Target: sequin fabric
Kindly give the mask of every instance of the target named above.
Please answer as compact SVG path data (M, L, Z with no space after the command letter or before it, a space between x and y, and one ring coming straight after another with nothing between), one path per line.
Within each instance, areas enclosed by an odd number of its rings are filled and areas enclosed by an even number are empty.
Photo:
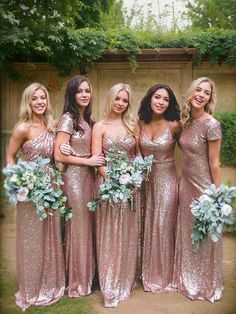
M115 208L112 208L110 204L104 202L96 211L96 243L99 280L101 289L104 299L104 307L116 307L120 301L128 298L135 280L137 263L138 243L138 231L139 210L136 206L136 211L131 211L129 202L114 204ZM135 142L134 136L127 136L122 138L107 137L103 139L103 151L106 156L110 147L117 147L121 150L125 150L130 158L134 158Z
M68 198L68 204L72 209L73 218L66 222L65 233L65 240L66 246L65 250L66 260L66 273L68 296L71 297L76 297L88 295L91 293L91 289L94 272L94 256L92 231L93 227L93 214L88 210L87 203L94 198L94 190L95 174L94 167L73 165L68 164L66 170L64 178L64 183L65 193ZM64 114L61 119L58 125L57 131L65 132L71 135L70 143L76 154L81 157L89 158L91 155L91 127L83 120L80 124L85 133L77 132L73 129L73 121L69 114Z
M212 179L208 159L208 141L216 140L221 138L221 132L220 123L213 118L208 119L192 121L187 127L183 129L180 139L180 145L183 152L183 168L180 180L179 195L179 206L177 236L176 251L173 282L179 292L191 299L207 300L213 302L221 298L222 290L222 240L215 243L209 240L206 248L201 248L196 256L193 252L193 246L191 242L191 238L192 224L194 219L189 206L193 199L199 197L208 186L212 183Z
M172 281L174 254L174 248L175 230L177 215L178 187L178 182L174 158L174 150L176 142L171 133L169 127L159 136L151 140L147 135L145 131L145 127L142 127L140 137L140 147L144 156L153 155L153 163L151 172L148 181L143 182L141 192L143 219L143 247L142 270L142 278L143 286L145 291L150 291L154 293L165 292L173 290L171 286Z
M56 213L41 222L35 211L34 205L30 202L19 202L17 206L16 231L16 255L17 275L19 290L16 294L16 304L24 311L32 305L37 306L43 306L52 304L58 301L64 295L65 285L65 280L64 259L61 239L60 218ZM53 159L53 151L55 136L51 133L44 131L39 136L32 140L25 142L23 146L24 159L28 161L33 161L38 157L48 158Z

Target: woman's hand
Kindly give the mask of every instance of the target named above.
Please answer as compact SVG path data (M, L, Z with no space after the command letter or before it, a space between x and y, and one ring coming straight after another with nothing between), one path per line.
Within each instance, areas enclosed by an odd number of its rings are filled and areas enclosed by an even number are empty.
M59 148L61 153L67 156L71 155L75 155L75 151L74 150L69 143L64 143L60 144Z
M133 187L132 190L132 195L134 196L137 192L138 191L138 187Z
M91 166L104 166L105 164L105 159L103 155L101 153L100 155L96 154L94 155L88 159L88 165Z

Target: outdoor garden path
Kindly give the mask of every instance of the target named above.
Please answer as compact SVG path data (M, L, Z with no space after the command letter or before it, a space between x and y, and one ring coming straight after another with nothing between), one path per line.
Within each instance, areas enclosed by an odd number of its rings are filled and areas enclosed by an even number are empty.
M206 314L210 313L219 314L236 314L236 237L229 235L224 235L224 255L223 264L224 290L222 300L212 304L208 302L200 301L192 301L177 293L159 294L155 294L144 292L141 285L133 290L130 297L127 301L121 302L117 308L111 309L103 308L102 297L100 290L95 290L88 298L93 307L92 314L107 314L111 313L118 314L152 314L156 313L165 314ZM15 222L14 213L10 216L6 216L0 221L1 229L1 259L3 260L4 272L10 272L15 278ZM53 308L51 313L53 313Z

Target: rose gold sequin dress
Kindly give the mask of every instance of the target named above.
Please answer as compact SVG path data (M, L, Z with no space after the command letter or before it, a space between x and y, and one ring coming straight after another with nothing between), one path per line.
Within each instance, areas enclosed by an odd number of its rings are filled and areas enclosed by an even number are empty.
M141 190L143 214L143 248L142 271L142 279L144 290L154 292L152 293L164 292L173 290L171 287L173 270L174 254L174 247L175 229L177 217L178 187L178 182L174 158L174 150L176 142L171 133L169 127L159 136L151 140L147 135L144 127L142 127L140 137L140 147L144 156L153 155L153 163L151 173L148 181L144 181Z
M204 120L194 120L183 130L180 139L180 145L183 152L183 168L180 181L179 194L179 207L177 235L176 251L174 273L174 284L177 288L179 292L185 295L191 299L195 299L208 300L212 302L220 299L222 292L222 240L214 244L210 239L206 248L201 248L196 256L193 252L193 247L191 239L192 226L194 219L189 206L193 199L199 197L212 182L211 172L210 171L208 157L208 141L216 140L221 138L221 132L220 123L212 117Z
M66 276L68 288L68 297L74 297L85 296L91 294L91 289L94 271L94 264L93 241L92 232L93 214L88 210L87 203L94 198L94 191L95 173L93 167L68 164L64 178L65 187L65 193L68 198L68 204L72 209L73 218L66 222L65 238L66 244ZM73 126L73 121L69 114L65 113L61 118L57 130L68 133L71 135L70 144L74 150L77 156L87 158L91 157L91 127L83 120L80 124L84 131L84 134L74 131Z
M16 304L24 311L32 305L37 306L42 306L49 305L56 302L64 295L65 285L65 275L63 249L62 250L60 223L60 216L56 213L52 216L48 216L46 220L41 221L36 213L33 203L29 202L19 202L17 206L16 233L16 254L17 276L19 286L19 290L16 294ZM53 152L55 136L46 130L39 134L35 139L25 142L23 146L23 152L26 161L34 161L37 157L48 158L53 158Z
M138 212L138 208L134 211L131 210L129 202L114 204L115 210L108 202L104 202L96 211L96 242L97 256L99 280L101 289L104 299L104 307L116 307L120 301L128 298L130 294L135 278L137 264L138 242ZM113 137L107 137L103 139L103 151L105 155L109 154L108 149L111 147L117 147L121 150L125 150L130 158L134 158L135 144L135 139L131 136L126 136L120 139Z

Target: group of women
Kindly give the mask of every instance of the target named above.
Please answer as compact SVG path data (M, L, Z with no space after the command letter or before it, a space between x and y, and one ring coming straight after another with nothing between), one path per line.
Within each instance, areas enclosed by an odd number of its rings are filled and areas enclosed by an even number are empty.
M220 123L211 115L215 104L215 85L208 77L202 77L194 80L187 91L181 112L175 96L170 87L164 84L156 84L150 87L140 104L137 122L132 119L132 91L128 84L119 83L111 87L108 94L104 118L95 124L91 117L92 99L92 87L87 77L77 76L69 80L65 93L65 100L63 114L58 124L54 122L48 93L45 87L38 83L31 84L23 92L21 104L20 120L13 132L7 152L7 163L15 164L18 150L23 150L25 160L32 161L39 157L47 157L64 164L64 188L73 216L65 225L65 251L61 240L60 217L56 214L40 222L34 210L33 204L29 202L19 202L17 206L16 238L17 242L17 274L19 289L16 295L16 303L24 312L29 306L47 305L57 302L66 292L69 297L87 296L91 293L95 271L97 270L100 288L104 299L104 307L116 307L120 301L128 298L135 283L142 281L143 289L155 293L177 291L191 299L201 299L213 302L221 298L222 290L221 268L222 258L222 240L215 243L210 242L195 255L191 241L191 231L194 218L189 207L192 200L201 195L205 188L212 183L220 185L219 157L221 138ZM149 180L144 182L138 191L134 190L136 208L132 212L129 202L112 205L108 202L103 202L94 214L88 210L87 203L96 197L99 184L106 178L104 157L110 154L110 146L126 152L131 160L135 155L154 156ZM177 141L183 153L183 166L179 179L177 175L174 157L175 146Z

